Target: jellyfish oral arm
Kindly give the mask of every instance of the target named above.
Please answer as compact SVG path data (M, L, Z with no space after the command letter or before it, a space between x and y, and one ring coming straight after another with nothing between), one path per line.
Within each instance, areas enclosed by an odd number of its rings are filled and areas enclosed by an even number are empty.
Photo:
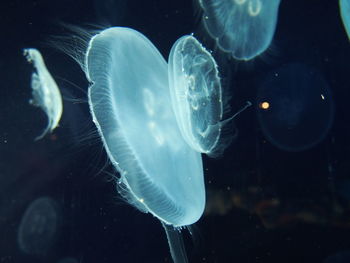
M171 255L174 262L175 263L188 263L188 260L183 240L180 230L170 225L168 225L164 223L162 223L162 225L164 229L166 234Z

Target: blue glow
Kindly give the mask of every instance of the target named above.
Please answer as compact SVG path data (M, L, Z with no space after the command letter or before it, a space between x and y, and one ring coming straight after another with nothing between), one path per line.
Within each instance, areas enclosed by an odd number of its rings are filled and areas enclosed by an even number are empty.
M269 46L272 40L275 30L277 21L277 17L280 0L198 0L204 12L203 19L206 29L213 39L215 39L220 49L226 52L231 53L234 58L241 60L249 60L263 53Z
M90 40L85 59L85 67L88 80L92 83L89 89L89 103L94 122L101 136L109 158L120 174L119 189L122 195L133 205L145 212L149 212L167 224L175 226L183 226L192 224L200 218L203 212L205 203L205 193L201 155L189 147L182 137L173 111L168 82L168 66L163 57L148 39L140 33L129 28L115 27L101 31Z

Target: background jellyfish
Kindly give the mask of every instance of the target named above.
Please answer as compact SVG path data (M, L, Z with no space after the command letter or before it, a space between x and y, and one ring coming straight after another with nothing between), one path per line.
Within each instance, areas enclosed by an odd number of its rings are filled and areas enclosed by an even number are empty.
M350 1L348 0L339 0L339 4L341 16L346 32L349 39L350 39Z
M203 17L203 22L206 29L212 38L216 40L217 44L222 51L231 53L234 58L241 60L249 60L263 53L269 46L272 40L275 30L277 21L277 17L280 0L198 0L204 12Z
M110 160L120 174L118 182L118 189L128 202L144 212L149 212L163 222L164 228L170 231L172 227L180 227L195 223L202 215L205 203L205 194L202 163L201 155L189 147L182 137L172 108L168 80L167 63L150 41L140 33L130 28L114 27L102 31L90 39L85 59L81 64L91 85L88 92L89 105L93 120L97 127ZM167 233L173 258L177 262L187 261L177 236Z
M170 93L172 98L175 115L178 122L181 133L188 144L195 150L202 153L211 154L215 149L218 143L222 126L221 121L223 114L222 90L216 62L209 52L192 36L184 36L176 41L171 50L169 57L169 79Z
M259 88L257 98L257 114L260 125L265 136L272 144L281 149L289 151L301 151L312 147L323 140L332 125L334 109L332 96L329 87L321 75L314 70L302 64L287 64L269 73Z
M22 218L18 231L18 245L21 251L27 254L39 256L44 256L48 252L54 241L57 234L59 218L58 215L57 206L56 202L52 199L48 197L42 197L33 201L26 210Z
M24 49L23 53L28 61L28 62L33 63L35 70L32 75L31 83L32 93L33 98L30 101L30 103L41 108L46 114L48 119L48 123L42 134L36 137L35 140L38 140L42 138L49 132L51 132L57 127L61 117L63 108L62 103L62 98L60 92L56 83L47 69L41 54L38 50L33 48Z

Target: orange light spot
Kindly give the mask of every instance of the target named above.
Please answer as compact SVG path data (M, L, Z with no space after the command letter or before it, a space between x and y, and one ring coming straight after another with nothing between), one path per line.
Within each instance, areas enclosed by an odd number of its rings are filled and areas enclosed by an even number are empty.
M259 105L259 108L264 109L262 110L266 110L269 109L270 105L269 102L265 101L263 103L262 101Z

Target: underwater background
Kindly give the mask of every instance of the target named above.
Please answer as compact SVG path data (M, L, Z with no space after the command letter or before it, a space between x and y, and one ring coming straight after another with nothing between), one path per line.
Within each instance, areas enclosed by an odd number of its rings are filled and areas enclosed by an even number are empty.
M124 26L138 30L152 41L166 59L175 40L184 35L193 33L213 55L218 63L224 85L224 95L230 98L227 117L235 113L249 101L253 104L235 118L232 133L236 134L231 144L219 158L203 157L206 192L206 206L203 217L194 225L192 235L184 228L182 232L189 262L260 262L350 262L350 116L349 112L350 66L350 43L340 17L338 0L282 0L279 8L276 31L270 46L264 53L251 61L238 61L219 50L201 23L202 14L199 5L189 0L167 1L162 0L136 1L119 0L35 1L1 1L0 8L1 39L0 58L0 200L0 262L29 263L34 262L83 263L136 262L172 262L166 236L159 221L151 215L142 213L125 202L117 193L113 175L117 174L110 164L90 115L87 98L88 83L79 65L52 45L52 38L66 38L71 34L62 23L86 27L97 25L102 28L113 26ZM40 109L29 104L31 96L30 80L32 69L23 56L23 48L36 47L43 53L47 67L60 88L63 98L63 114L58 128L41 140L33 141L46 125L46 116ZM275 72L288 72L280 85L290 89L294 84L299 93L290 93L300 102L291 109L286 101L279 102L280 108L266 118L259 103L265 99L265 85L270 85ZM312 97L305 89L299 89L304 78L295 81L294 72L306 72L304 66L312 69L321 81L315 87L324 86L322 92L330 101L326 108L309 104ZM304 105L311 105L307 117L298 111ZM269 95L271 100L279 100L283 94L276 92ZM293 136L283 133L283 129L294 131ZM306 118L298 119L299 114Z

